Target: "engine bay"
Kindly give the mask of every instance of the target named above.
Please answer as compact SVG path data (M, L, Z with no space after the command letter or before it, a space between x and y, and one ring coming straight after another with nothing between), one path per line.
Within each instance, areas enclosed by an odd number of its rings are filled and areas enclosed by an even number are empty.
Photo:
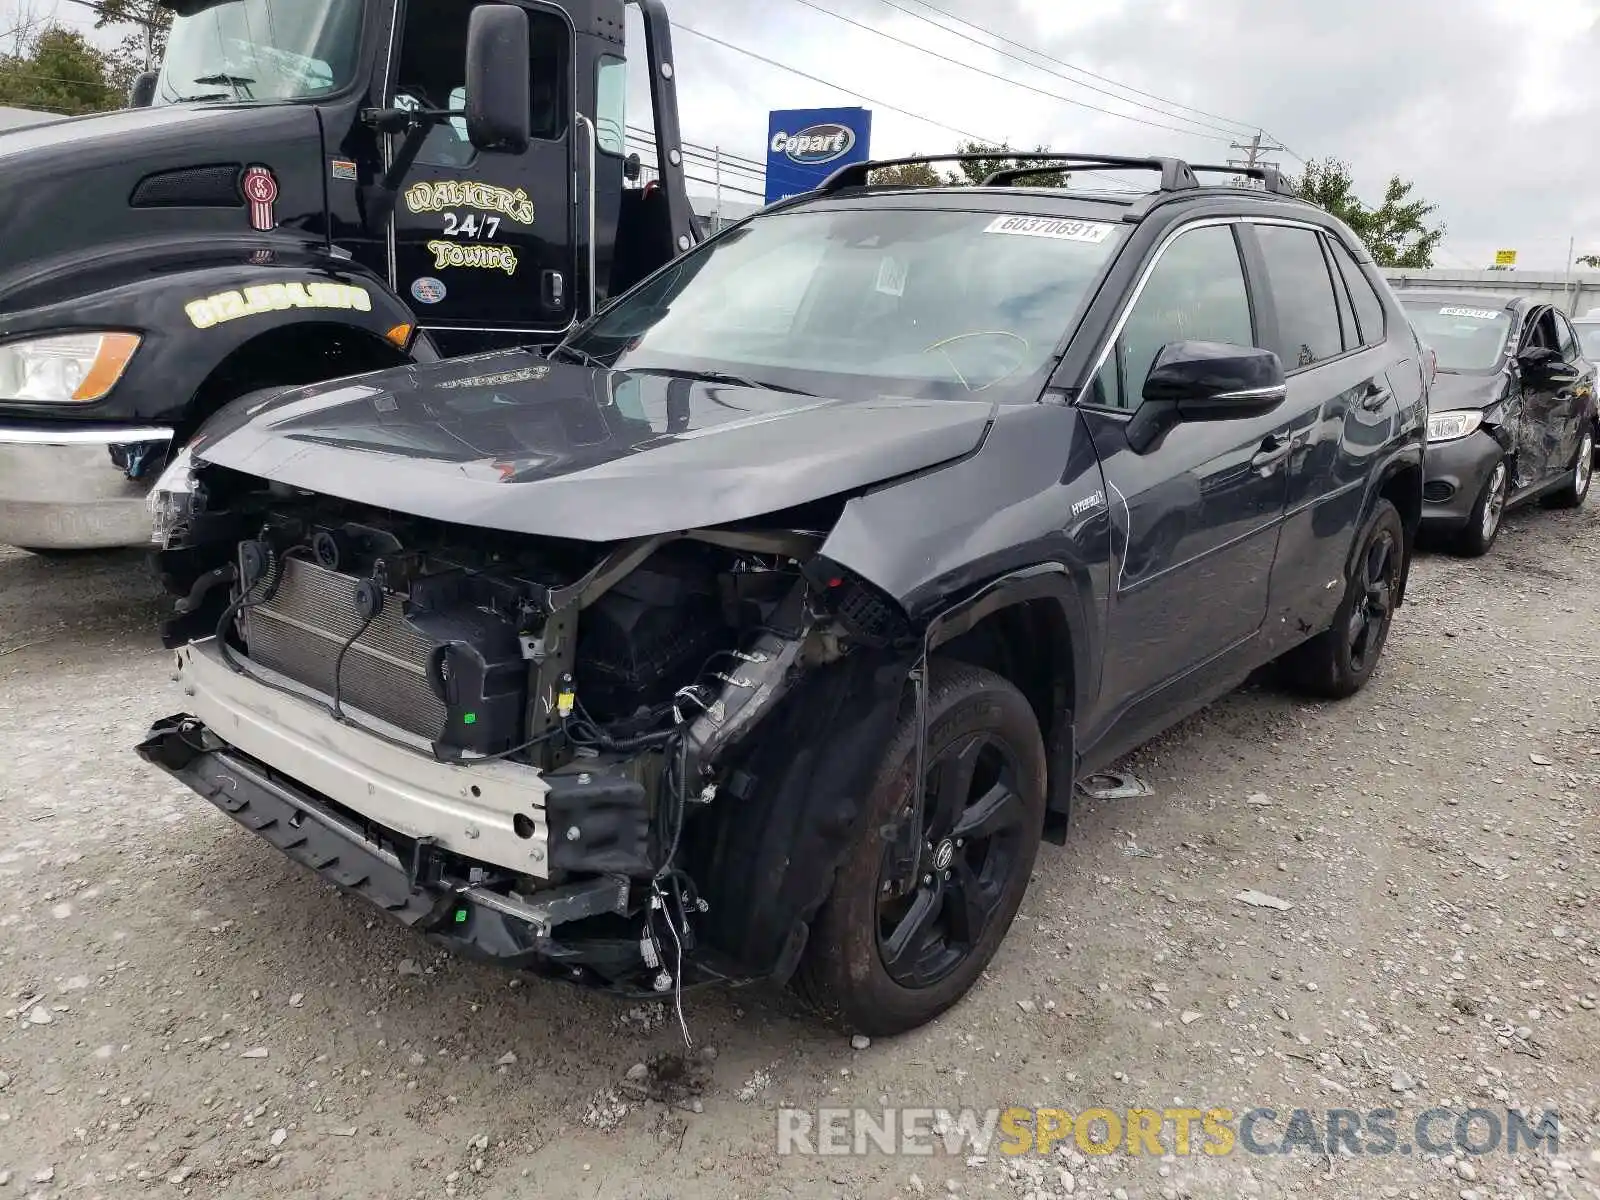
M301 813L357 830L363 844L405 871L407 887L459 898L470 891L499 915L522 915L523 929L491 955L632 993L653 993L725 976L696 936L707 890L689 867L717 837L691 828L707 814L745 800L755 783L747 768L761 723L806 673L882 638L855 618L875 610L862 585L837 577L817 554L823 535L792 526L692 531L603 546L456 527L314 495L269 489L239 492L190 525L162 557L181 564L191 585L167 634L168 645L210 644L227 669L256 688L288 693L321 709L329 721L470 777L491 765L535 771L543 797L512 817L519 853L492 852L488 835L475 846L373 818L370 804L304 789L290 796ZM163 766L193 769L190 753L221 754L235 770L296 773L293 762L256 762L214 732L178 723Z

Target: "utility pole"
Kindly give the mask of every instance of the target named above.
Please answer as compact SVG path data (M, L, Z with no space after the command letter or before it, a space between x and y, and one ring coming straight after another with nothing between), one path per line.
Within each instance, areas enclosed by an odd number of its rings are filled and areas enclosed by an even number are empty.
M1277 162L1265 162L1261 161L1263 155L1286 150L1284 146L1265 139L1262 131L1258 130L1248 143L1240 142L1231 142L1229 148L1247 153L1245 159L1230 159L1227 165L1249 169L1261 166L1279 166ZM1261 186L1260 181L1246 180L1243 185L1254 188Z

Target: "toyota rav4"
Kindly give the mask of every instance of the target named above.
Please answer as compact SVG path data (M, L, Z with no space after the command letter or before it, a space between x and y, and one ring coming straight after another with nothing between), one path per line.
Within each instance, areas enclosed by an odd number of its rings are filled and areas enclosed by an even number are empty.
M665 994L716 981L789 980L824 1013L866 1034L908 1030L955 1004L989 963L1018 910L1042 841L1063 838L1078 781L1272 663L1289 683L1322 697L1347 697L1370 680L1403 594L1421 507L1427 401L1421 352L1393 295L1350 230L1259 169L1251 186L1200 184L1205 168L1173 160L1047 155L968 188L872 187L867 163L737 225L654 274L545 355L520 350L406 367L236 401L167 470L154 494L162 571L182 597L167 629L186 710L156 723L140 751L281 851L456 951L630 994ZM1154 177L1153 189L1099 193L1024 186L1035 167Z

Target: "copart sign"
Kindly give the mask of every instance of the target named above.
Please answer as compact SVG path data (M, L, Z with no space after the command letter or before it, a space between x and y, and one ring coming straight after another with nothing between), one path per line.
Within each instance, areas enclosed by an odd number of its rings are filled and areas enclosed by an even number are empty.
M774 111L769 117L766 199L768 203L814 189L834 171L848 164L866 160L870 153L871 112L861 108Z

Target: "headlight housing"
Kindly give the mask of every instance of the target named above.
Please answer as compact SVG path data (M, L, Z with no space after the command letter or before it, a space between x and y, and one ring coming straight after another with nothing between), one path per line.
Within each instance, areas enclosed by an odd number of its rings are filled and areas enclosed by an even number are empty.
M141 341L138 335L119 332L91 332L29 339L0 344L0 400L54 403L88 403L104 398L118 382Z
M1480 410L1461 410L1429 414L1428 439L1430 443L1448 442L1465 438L1480 428L1484 421L1484 413Z
M148 495L147 503L152 516L151 542L164 549L169 548L187 532L192 517L203 510L204 499L199 483L191 447L185 446L174 454Z

